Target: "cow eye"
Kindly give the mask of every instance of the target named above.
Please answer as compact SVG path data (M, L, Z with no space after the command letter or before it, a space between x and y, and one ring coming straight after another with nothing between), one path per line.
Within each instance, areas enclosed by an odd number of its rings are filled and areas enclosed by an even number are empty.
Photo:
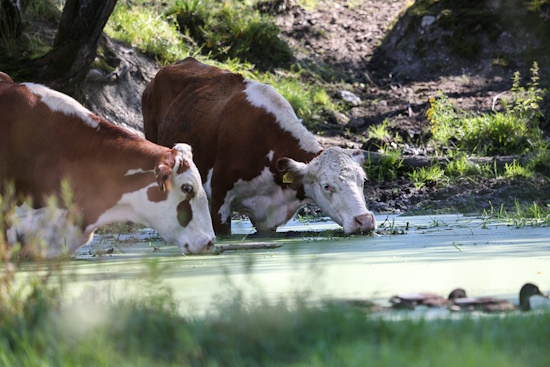
M325 183L326 184L322 184L323 190L327 192L334 192L334 188L329 184Z
M183 184L181 187L182 191L190 195L193 194L193 190L194 192L192 185L187 184Z

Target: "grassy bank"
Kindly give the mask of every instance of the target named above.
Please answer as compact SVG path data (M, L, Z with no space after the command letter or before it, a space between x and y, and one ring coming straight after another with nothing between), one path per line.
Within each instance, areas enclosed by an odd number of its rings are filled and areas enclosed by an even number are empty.
M151 262L149 276L134 283L140 294L127 300L112 301L107 291L85 292L85 296L62 303L63 287L41 276L26 284L24 292L4 277L0 305L0 363L4 366L68 366L83 365L106 366L246 366L365 366L481 366L487 364L502 366L547 366L550 362L547 346L550 341L550 333L545 326L550 322L550 312L491 317L429 320L415 319L388 320L341 304L314 304L304 299L296 301L281 301L275 304L262 301L244 303L237 292L226 300L219 301L215 312L201 317L184 317L177 313L178 304L162 281L162 272ZM50 273L50 280L62 270L58 269Z

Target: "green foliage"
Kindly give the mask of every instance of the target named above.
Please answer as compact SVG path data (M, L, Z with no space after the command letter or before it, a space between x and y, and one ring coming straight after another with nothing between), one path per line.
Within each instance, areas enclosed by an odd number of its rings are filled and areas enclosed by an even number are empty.
M128 3L123 2L119 2L116 6L105 28L105 32L111 37L124 41L152 57L163 64L171 63L189 56L191 50L191 46L185 44L181 36L177 31L175 21L172 17L167 17L162 14L155 8L145 5L138 5L132 6Z
M473 115L457 110L450 102L447 96L443 95L436 99L431 97L427 116L430 123L434 141L440 145L452 144L464 152L482 155L501 155L520 154L539 151L546 148L541 131L538 125L539 120L542 116L540 105L544 91L539 88L538 66L535 62L531 71L533 75L527 87L521 87L519 73L515 73L513 86L511 92L512 97L510 101L505 102L505 111L478 115Z
M526 124L532 127L537 127L540 119L544 117L540 107L543 99L544 90L540 89L539 84L539 79L540 81L538 63L534 61L531 71L531 79L526 88L521 85L521 76L519 72L515 72L513 77L512 96L511 100L508 103L508 111L512 113L520 119L526 122Z
M529 9L532 11L542 11L544 7L550 5L550 0L529 0Z
M535 202L531 204L521 204L516 198L514 210L509 211L505 209L503 204L496 210L491 202L490 204L490 209L483 212L482 216L485 225L491 221L503 221L520 228L528 225L533 226L550 225L550 204L542 204Z
M169 14L176 16L180 30L200 45L203 54L219 61L235 58L253 63L259 68L263 70L287 64L292 60L292 52L288 45L279 37L280 31L271 18L260 14L244 2L234 1L196 0L180 0L170 9Z
M65 4L65 0L39 0L37 1L30 1L27 5L23 7L26 14L29 18L39 19L51 21L57 23L61 20L61 15Z
M396 150L398 146L402 139L399 135L394 135L388 128L389 123L390 123L389 119L385 119L381 124L370 125L366 133L367 136L366 139L362 136L365 141L366 150L370 148L369 147L373 146L377 148L382 151Z
M445 178L445 171L438 165L432 165L428 167L424 167L416 168L408 174L414 185L418 189L426 185L431 186L437 185L441 181Z
M447 176L452 177L470 176L475 175L480 173L480 169L475 165L469 162L464 154L460 154L455 157L451 157L445 168L445 172Z
M315 130L318 122L331 111L339 109L332 101L325 89L319 86L303 83L300 78L302 70L293 71L292 67L289 71L274 73L266 73L262 75L251 75L251 78L273 86L291 105L297 114L298 118L303 119L305 125L309 128Z
M397 178L402 168L403 163L403 159L400 158L400 152L398 151L386 150L384 153L376 163L372 162L370 155L369 155L365 164L365 169L367 176L369 180L374 180L378 182L382 182L386 180L393 180Z
M528 164L528 168L533 171L542 173L547 176L550 176L550 152L547 146L540 150L533 155L530 160Z
M384 141L391 137L391 135L387 128L388 123L388 119L386 119L381 123L383 124L369 126L368 131L368 138L371 139L375 139L380 141Z
M133 277L125 288L129 293L127 297L113 297L114 290L95 288L85 290L78 297L64 287L71 275L64 273L64 261L43 263L39 259L21 264L7 246L0 230L0 362L6 366L97 366L113 365L146 366L205 365L209 366L278 365L299 365L332 366L341 364L362 366L367 359L372 366L415 365L443 365L452 367L483 364L545 366L550 362L547 353L539 353L550 343L550 334L540 326L550 323L550 312L544 312L498 317L469 317L429 320L406 317L406 313L389 320L374 314L369 303L354 305L337 301L313 301L302 297L289 301L271 302L259 297L254 301L245 301L239 289L232 289L229 298L220 297L211 312L201 316L185 317L181 315L171 287L165 283L167 263L156 260L144 261L146 271L141 276ZM516 212L509 215L520 218L528 216L549 222L550 208L535 204L524 208L517 204ZM6 216L13 212L13 195L1 199L0 226L5 224ZM392 222L388 228L392 234L398 233ZM62 197L67 201L73 200L67 191Z
M457 367L466 365L545 366L550 362L547 353L540 353L550 341L550 335L540 326L550 323L549 312L492 317L428 320L401 315L399 319L386 320L381 317L371 317L368 304L355 306L334 302L321 302L318 307L309 306L304 299L292 303L259 301L253 303L243 302L238 292L229 302L220 302L216 312L201 317L187 318L177 313L172 293L154 291L161 280L154 275L154 269L147 272L152 285L141 284L141 296L125 301L102 301L90 296L64 306L59 305L60 294L46 292L32 297L24 307L12 309L0 319L0 361L5 365L38 365L73 366L78 365L181 366L204 365L208 366L281 365L306 366L363 365L367 359L370 366L429 365ZM2 298L1 305L11 305L10 301ZM34 288L42 291L44 285Z
M533 173L532 170L527 167L523 166L520 164L515 160L510 164L505 164L505 169L504 176L509 179L514 178L527 178L531 177Z

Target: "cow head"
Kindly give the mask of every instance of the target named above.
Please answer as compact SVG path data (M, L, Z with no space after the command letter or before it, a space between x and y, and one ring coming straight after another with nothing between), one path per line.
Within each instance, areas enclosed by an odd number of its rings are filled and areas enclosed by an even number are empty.
M306 196L310 198L328 215L336 222L341 225L346 233L369 232L376 229L376 222L373 214L367 209L363 192L364 182L366 176L362 166L364 159L362 151L351 151L336 147L332 147L325 150L310 162L308 164L288 158L280 158L277 162L277 167L283 175L283 182L288 183L292 187L296 188L303 185Z
M152 186L148 188L147 197L149 202L153 203L155 209L144 213L149 222L168 243L178 245L184 254L209 252L213 247L213 242L215 237L209 212L208 200L202 185L199 172L192 159L191 147L186 144L176 144L174 148L155 166L155 174L158 185L158 189Z

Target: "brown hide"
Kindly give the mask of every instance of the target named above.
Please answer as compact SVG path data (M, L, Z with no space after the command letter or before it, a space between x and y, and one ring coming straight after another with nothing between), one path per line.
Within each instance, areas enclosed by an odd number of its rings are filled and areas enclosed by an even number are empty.
M214 228L217 234L230 233L229 224L222 224L218 211L222 205L227 193L239 179L247 181L259 175L267 165L274 175L275 183L284 187L281 173L277 170L276 163L278 158L289 157L302 162L309 162L315 155L300 148L298 140L287 131L283 130L276 121L274 115L249 103L244 92L246 85L244 78L240 75L202 64L191 57L178 63L161 69L145 90L142 100L145 136L150 140L165 146L170 146L177 142L184 142L193 146L194 160L200 172L203 182L207 181L208 170L214 168L211 184L211 211ZM271 163L267 156L271 150L275 152ZM303 200L303 189L296 194Z
M153 172L124 176L131 169L154 170L158 164L174 167L176 151L156 145L104 120L92 115L98 126L94 127L87 125L81 118L61 112L54 112L26 87L22 84L10 83L0 83L0 176L2 185L14 181L17 193L21 197L31 196L35 207L42 207L45 196L59 193L60 182L64 177L68 180L74 192L76 203L83 213L83 228L96 222L99 216L119 201L124 193L136 191L157 180Z
M0 83L3 82L13 83L13 81L10 76L0 71Z

